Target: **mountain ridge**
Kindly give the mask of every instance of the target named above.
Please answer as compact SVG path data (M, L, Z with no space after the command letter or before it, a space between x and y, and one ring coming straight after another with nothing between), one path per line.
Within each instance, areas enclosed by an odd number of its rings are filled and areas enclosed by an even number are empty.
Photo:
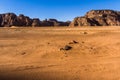
M25 16L22 14L18 15L18 16L14 13L8 13L0 14L0 26L3 27L19 26L19 27L23 26L21 27L27 27L31 26L35 27L39 27L44 26L42 27L48 26L46 27L53 26L70 26L74 27L79 26L120 26L120 11L118 11L107 9L103 9L99 10L91 10L88 12L83 16L78 17L74 18L74 19L71 23L71 21L62 22L64 21L59 21L56 19L48 19L48 20L46 19L42 21L38 18L33 18L33 19L27 16Z
M49 20L46 19L42 21L38 18L31 18L27 16L22 15L24 14L19 14L19 16L18 16L14 13L3 13L5 14L0 14L0 26L3 27L20 26L19 27L23 26L21 27L25 26L24 27L34 26L32 27L41 26L69 26L70 22L71 21L67 21L65 22L59 21L55 19L47 19Z

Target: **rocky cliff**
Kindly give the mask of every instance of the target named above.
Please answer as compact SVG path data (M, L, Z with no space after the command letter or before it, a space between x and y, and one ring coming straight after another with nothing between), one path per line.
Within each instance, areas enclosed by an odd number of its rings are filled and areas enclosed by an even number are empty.
M119 11L107 10L92 10L88 12L87 12L85 16L80 17L76 17L71 23L70 26L120 26L120 12Z
M27 16L25 16L22 14L21 13L18 17L16 14L12 13L6 13L4 14L0 14L0 27L8 27L15 26L22 27L35 26L33 27L39 26L37 27L41 26L45 27L43 26L69 26L70 22L64 22L58 21L55 19L51 19L47 20L47 19L42 21L41 22L39 18L34 18L32 19Z

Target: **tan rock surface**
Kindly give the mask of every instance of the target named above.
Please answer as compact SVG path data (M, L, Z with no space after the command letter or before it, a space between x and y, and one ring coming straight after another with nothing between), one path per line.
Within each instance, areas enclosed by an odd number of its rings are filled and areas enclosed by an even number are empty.
M120 26L120 12L119 11L109 10L92 10L88 12L87 12L85 16L81 17L77 17L71 22L70 26Z

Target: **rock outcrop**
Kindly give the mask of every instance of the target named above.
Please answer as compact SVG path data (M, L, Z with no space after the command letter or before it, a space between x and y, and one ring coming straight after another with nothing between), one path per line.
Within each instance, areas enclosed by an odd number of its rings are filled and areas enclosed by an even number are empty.
M2 23L2 15L0 13L0 26L3 26L1 25Z
M68 25L72 22L67 21L67 22L58 21L55 19L50 19L48 20L46 19L42 21L42 26L70 26Z
M8 27L13 25L17 25L17 21L16 23L17 19L17 16L13 13L8 13L4 14L1 14L1 20L0 18L1 25L0 23L1 26L5 26Z
M17 24L16 26L31 26L33 21L32 19L27 16L24 16L23 14L19 14L21 15L17 16L17 22L16 20ZM12 26L14 26L13 24Z
M41 22L38 18L34 18L32 24L33 27L41 26Z
M5 27L18 26L31 26L32 22L33 22L32 19L28 18L30 17L25 16L22 14L21 13L18 17L16 14L12 13L8 13L4 14L0 14L0 25L1 27Z
M120 26L120 12L119 11L107 10L92 10L88 12L87 13L86 15L81 17L77 17L71 22L70 26Z
M0 14L0 27L8 27L15 26L22 27L26 27L30 26L37 27L44 26L42 27L46 26L50 27L48 26L69 26L70 22L64 22L58 21L55 19L50 19L48 20L46 19L42 21L41 22L39 18L34 18L32 19L27 16L25 16L22 14L21 13L18 17L16 14L12 13L7 13L3 14Z

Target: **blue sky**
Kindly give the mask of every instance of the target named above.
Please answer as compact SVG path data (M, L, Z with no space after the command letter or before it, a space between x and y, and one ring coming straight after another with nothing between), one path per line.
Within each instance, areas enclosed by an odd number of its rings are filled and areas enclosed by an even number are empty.
M46 18L55 18L62 21L72 20L76 17L78 16L82 16L88 11L94 9L106 9L119 10L120 12L120 0L0 0L0 13L4 13L11 12L18 14L16 15L21 14L23 14L32 18L40 18L40 20L42 20Z

